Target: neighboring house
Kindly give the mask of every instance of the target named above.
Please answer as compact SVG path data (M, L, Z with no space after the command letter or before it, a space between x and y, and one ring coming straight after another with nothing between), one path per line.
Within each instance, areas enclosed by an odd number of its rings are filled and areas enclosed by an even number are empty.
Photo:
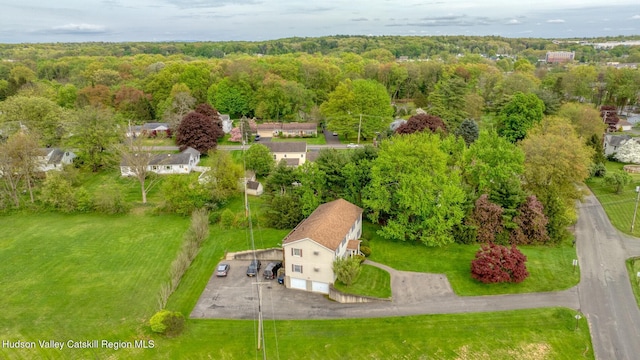
M246 189L247 195L259 196L263 194L264 191L263 186L260 182L254 181L247 181L246 185Z
M333 263L335 259L360 254L360 237L362 233L362 208L355 205L343 199L340 199L320 205L311 215L296 226L283 240L284 263L286 268L285 285L290 288L329 294L329 287L334 283L336 276L333 271Z
M407 122L407 120L403 119L395 119L390 125L390 130L391 130L395 132L399 127Z
M38 170L45 172L52 170L62 170L64 165L73 164L73 159L77 157L72 151L67 150L67 151L56 148L42 148L38 149L39 155L37 156L38 166Z
M269 123L257 124L257 134L263 137L275 137L279 136L286 137L317 137L317 124L313 123L299 123L295 122L289 123L274 123Z
M574 60L575 58L575 52L559 51L553 51L551 52L547 52L545 57L545 61L548 63L559 63L570 62Z
M152 158L147 167L147 171L162 175L169 174L188 174L194 171L200 159L200 152L190 147L177 154L157 154ZM121 173L122 176L135 176L134 172L130 168L123 159L120 165Z
M617 152L617 151L622 144L633 137L629 135L621 135L605 134L603 143L604 155L607 156L611 155Z
M617 130L620 131L628 131L632 130L633 124L626 120L622 119L620 119L616 125Z
M306 142L266 142L262 144L269 148L276 163L278 163L283 159L286 161L287 165L296 167L305 163L306 161L307 146Z
M169 130L169 123L152 122L141 125L130 126L126 134L127 137L137 137L141 135L150 136L167 135Z

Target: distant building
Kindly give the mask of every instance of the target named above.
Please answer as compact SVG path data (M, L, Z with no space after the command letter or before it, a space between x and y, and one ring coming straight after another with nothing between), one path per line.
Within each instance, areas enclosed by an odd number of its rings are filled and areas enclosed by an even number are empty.
M547 52L545 59L546 63L561 63L570 62L574 60L575 58L575 52L558 51L555 51L551 52Z
M284 160L288 166L296 167L302 165L306 160L307 146L306 142L266 142L262 144L269 148L273 156L275 162L278 163L282 160Z

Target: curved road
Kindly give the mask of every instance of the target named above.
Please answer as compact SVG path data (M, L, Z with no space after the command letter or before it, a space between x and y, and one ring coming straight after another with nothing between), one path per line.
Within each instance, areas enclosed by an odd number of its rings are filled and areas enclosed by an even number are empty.
M578 205L579 211L576 233L578 256L581 269L581 280L578 288L581 310L586 316L589 322L596 359L640 359L640 311L633 295L625 262L629 257L640 256L640 241L622 234L613 227L601 205L593 195L589 195L584 201Z

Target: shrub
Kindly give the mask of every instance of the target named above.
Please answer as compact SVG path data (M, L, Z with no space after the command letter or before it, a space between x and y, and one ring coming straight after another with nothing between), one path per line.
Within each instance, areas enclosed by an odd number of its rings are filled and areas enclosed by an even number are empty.
M602 163L595 163L597 164L592 164L592 166L590 170L590 176L593 177L601 177L605 176L607 172L606 169L605 165Z
M492 283L509 282L520 283L529 276L525 263L527 257L519 251L513 244L511 248L494 244L482 245L480 250L476 253L475 259L471 263L471 274L473 278L484 283Z
M357 279L361 272L361 261L358 257L364 258L361 256L356 256L354 257L337 258L333 264L333 270L336 275L337 280L341 282L347 286L351 286Z
M371 254L371 248L367 246L362 246L361 245L360 250L365 257L369 257Z
M153 317L150 320L150 325L153 332L164 334L168 336L176 336L180 334L184 328L184 316L179 312L172 312L168 310L164 309L151 316Z
M228 229L233 227L235 222L235 215L230 209L227 209L223 210L220 216L220 224L222 228Z

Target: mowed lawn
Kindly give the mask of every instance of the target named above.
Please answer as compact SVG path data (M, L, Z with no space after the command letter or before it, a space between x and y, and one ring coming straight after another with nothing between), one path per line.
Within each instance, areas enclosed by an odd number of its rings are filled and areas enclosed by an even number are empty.
M603 178L592 178L587 180L587 184L589 188L601 203L611 222L617 229L627 234L640 237L640 223L636 218L636 225L631 233L631 228L637 195L635 188L640 185L640 174L631 174L632 180L620 193L616 193L613 186L605 184ZM615 162L607 162L606 167L608 172L610 172L622 170L624 164Z
M480 248L480 244L467 245L457 244L451 244L443 247L433 248L419 244L385 240L375 233L377 227L365 222L364 236L371 240L370 245L372 253L369 259L389 266L398 270L445 274L456 294L462 296L492 295L501 294L554 291L565 290L578 284L580 277L579 269L573 269L572 260L576 258L576 252L570 241L554 246L524 246L518 247L527 257L527 266L530 276L520 284L504 283L487 285L473 279L470 274L471 262Z
M148 319L156 310L156 298L161 283L168 278L168 269L180 246L183 234L188 226L188 219L175 217L37 214L0 216L0 278L3 286L0 301L0 339L13 341L70 340L79 341L97 339L132 341L146 336ZM75 358L104 357L104 351L80 350L63 351L2 349L3 358L41 358L48 357Z

